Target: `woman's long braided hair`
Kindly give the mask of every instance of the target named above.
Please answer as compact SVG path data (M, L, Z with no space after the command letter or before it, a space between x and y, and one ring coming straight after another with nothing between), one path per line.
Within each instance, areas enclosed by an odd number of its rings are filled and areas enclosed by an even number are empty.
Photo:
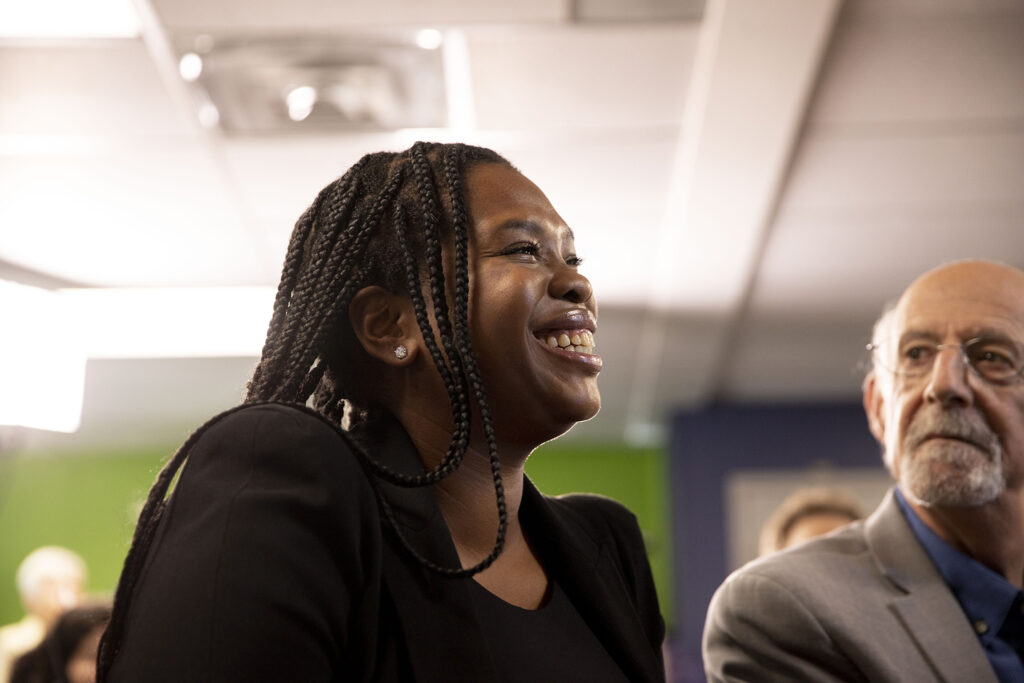
M469 442L472 407L475 403L488 448L499 516L495 545L487 557L470 568L440 566L412 547L399 530L390 506L377 488L382 511L406 549L425 566L446 577L469 577L489 567L502 551L507 527L507 514L492 419L470 337L468 244L470 228L463 182L468 168L477 163L511 164L492 150L464 145L419 142L404 152L368 154L323 190L296 223L287 252L266 341L243 404L205 424L193 433L160 472L144 505L115 595L114 612L100 649L98 680L104 680L120 647L131 598L163 512L170 486L199 437L217 420L250 404L275 402L305 407L312 397L312 408L340 430L350 429L373 418L374 409L359 384L353 361L358 343L348 321L347 309L355 293L374 284L411 297L420 331L450 398L454 431L445 457L434 468L415 475L399 473L370 457L355 439L348 439L368 469L385 481L408 487L430 485L458 469ZM442 247L445 243L454 245L453 273L445 273Z

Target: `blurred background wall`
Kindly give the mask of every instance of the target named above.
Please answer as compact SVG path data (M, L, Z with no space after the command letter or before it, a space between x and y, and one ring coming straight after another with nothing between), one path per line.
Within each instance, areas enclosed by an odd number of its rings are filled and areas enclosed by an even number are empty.
M163 460L207 417L238 402L261 345L291 224L320 189L367 151L404 148L417 139L458 140L494 147L540 185L573 229L601 306L597 345L604 360L602 413L531 457L528 470L544 491L595 490L619 498L636 510L647 536L670 633L676 680L701 680L698 645L706 599L728 571L750 557L759 522L789 490L808 482L841 483L871 506L888 483L859 409L860 364L873 320L915 275L946 260L985 256L1024 266L1024 3L1010 0L383 0L372 3L318 0L0 0L0 622L19 616L12 576L17 562L34 546L56 542L79 551L90 565L90 591L112 591L140 500Z

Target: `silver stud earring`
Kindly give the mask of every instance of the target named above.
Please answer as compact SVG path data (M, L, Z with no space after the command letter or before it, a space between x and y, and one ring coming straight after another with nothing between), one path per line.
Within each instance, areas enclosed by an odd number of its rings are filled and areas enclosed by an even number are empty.
M400 344L394 348L394 354L397 359L402 360L406 358L408 354L408 348L404 345Z

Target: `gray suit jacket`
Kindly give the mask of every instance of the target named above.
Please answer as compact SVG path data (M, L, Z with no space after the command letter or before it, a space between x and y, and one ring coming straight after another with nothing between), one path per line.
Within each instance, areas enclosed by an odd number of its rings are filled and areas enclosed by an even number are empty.
M734 572L717 591L710 605L704 632L703 653L708 681L828 681L998 683L971 624L909 527L891 490L877 510L866 521L854 523L828 536L755 561Z

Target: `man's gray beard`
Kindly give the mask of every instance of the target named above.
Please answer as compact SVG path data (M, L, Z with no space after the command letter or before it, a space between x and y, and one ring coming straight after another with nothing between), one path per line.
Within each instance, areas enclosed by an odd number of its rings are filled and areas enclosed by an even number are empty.
M998 437L977 413L969 412L962 408L946 409L937 405L923 407L911 423L903 443L903 454L900 466L900 485L905 492L927 506L979 506L991 502L1004 492L1006 486L1001 445ZM958 437L970 442L950 441L935 441L921 442L928 434L940 434Z

